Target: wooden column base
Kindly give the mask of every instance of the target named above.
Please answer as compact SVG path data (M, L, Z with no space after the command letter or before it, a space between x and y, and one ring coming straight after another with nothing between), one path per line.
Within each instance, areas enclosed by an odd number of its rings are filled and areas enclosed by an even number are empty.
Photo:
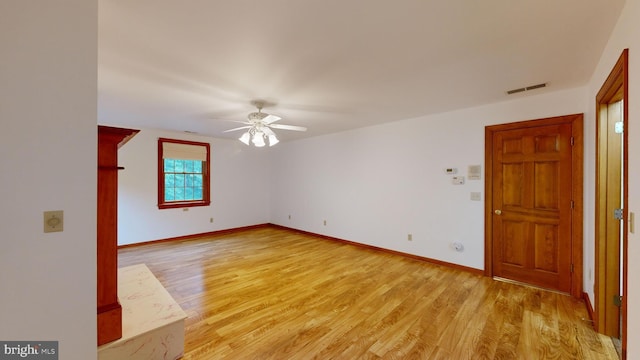
M114 341L122 337L122 306L118 303L116 303L111 306L106 306L102 309L98 309L97 319L98 333L98 346Z

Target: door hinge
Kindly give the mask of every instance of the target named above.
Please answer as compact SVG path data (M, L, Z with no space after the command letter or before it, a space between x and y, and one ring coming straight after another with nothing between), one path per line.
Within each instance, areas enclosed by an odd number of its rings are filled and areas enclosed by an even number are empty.
M621 220L623 220L623 209L619 208L620 209L614 209L614 219Z
M615 133L620 134L622 134L624 131L624 123L622 122L616 122L614 126Z
M614 295L613 298L613 304L616 306L621 307L622 305L623 296L619 295Z
M573 209L574 209L575 204L573 200L571 200L570 203L570 208Z
M574 271L574 264L570 264L570 272L573 273Z
M575 140L573 136L571 137L570 138L570 145L573 146L574 146Z

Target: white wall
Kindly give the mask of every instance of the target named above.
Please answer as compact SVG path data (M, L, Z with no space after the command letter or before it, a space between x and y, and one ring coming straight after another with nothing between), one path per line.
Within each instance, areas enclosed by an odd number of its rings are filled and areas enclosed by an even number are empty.
M0 169L0 245L0 340L59 340L60 359L96 359L96 178L97 0L36 1L9 0L0 2ZM43 234L43 212L47 210L64 210L64 232Z
M640 216L640 82L640 27L637 22L640 17L640 0L627 0L624 9L591 80L588 85L589 103L588 121L591 132L588 139L595 143L595 97L623 50L629 47L629 124L628 128L629 148L629 199L628 210ZM628 359L635 359L640 358L640 345L637 341L640 337L640 230L636 229L635 234L628 234L629 245L628 252L629 259L628 268L628 295L627 299L629 306L628 319ZM593 229L586 235L593 239ZM590 164L589 171L594 171L594 164ZM589 189L593 189L594 183L590 182ZM593 290L590 288L590 295L593 300Z
M269 222L269 201L270 197L269 180L269 148L258 149L247 146L236 140L220 139L176 132L171 132L154 129L143 129L119 150L119 164L126 169L119 173L119 205L118 244L126 244L163 239L265 223ZM210 143L211 169L211 206L192 207L185 211L181 209L167 209L159 210L157 206L157 140L160 137L197 141ZM214 217L214 222L210 223L210 217Z
M273 162L271 222L285 226L480 269L484 268L484 248L483 201L470 201L470 192L481 192L484 200L484 180L467 180L464 185L451 185L451 176L444 173L444 168L457 167L458 175L467 176L468 165L482 164L484 177L484 127L488 125L584 112L586 107L586 88L580 88L515 99L511 101L390 123L278 145ZM453 242L462 242L466 250L461 253L455 252L451 246ZM406 240L409 233L413 234L413 241Z

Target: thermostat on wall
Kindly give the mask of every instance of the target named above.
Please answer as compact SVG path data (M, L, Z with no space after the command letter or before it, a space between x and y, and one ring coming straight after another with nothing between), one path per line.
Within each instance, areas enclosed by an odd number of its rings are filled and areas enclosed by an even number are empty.
M452 184L457 185L461 185L465 183L465 177L463 176L456 176L452 177Z
M446 168L444 169L446 174L456 174L457 172L457 168Z

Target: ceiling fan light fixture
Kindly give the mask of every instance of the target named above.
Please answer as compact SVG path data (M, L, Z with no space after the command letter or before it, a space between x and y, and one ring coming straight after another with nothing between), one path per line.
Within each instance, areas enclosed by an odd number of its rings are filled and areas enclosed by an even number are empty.
M279 141L275 135L276 134L270 134L272 135L268 135L269 142L269 146L273 146L276 145Z
M258 147L262 147L265 146L264 133L260 132L256 132L253 136L253 142L254 146Z
M244 133L243 134L239 139L242 142L248 146L250 145L250 138L251 136L249 132L248 131Z

